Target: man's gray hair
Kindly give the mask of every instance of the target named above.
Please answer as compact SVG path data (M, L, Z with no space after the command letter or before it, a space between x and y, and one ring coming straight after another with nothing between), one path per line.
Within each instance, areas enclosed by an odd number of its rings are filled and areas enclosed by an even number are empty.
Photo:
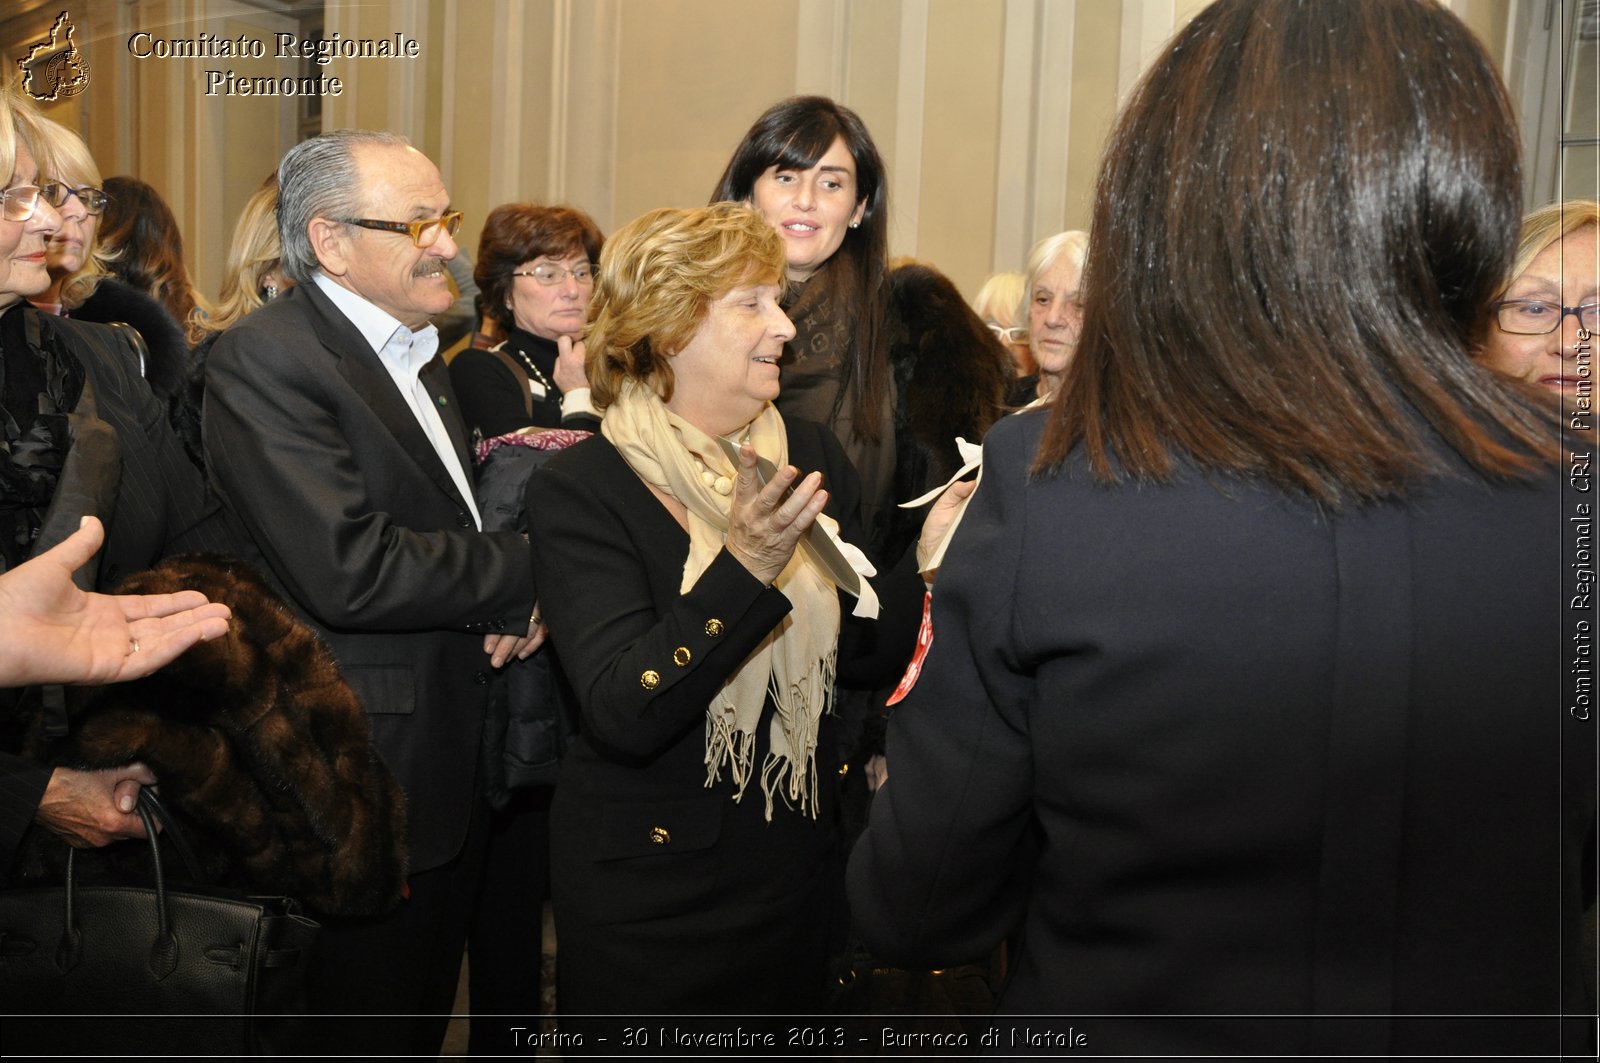
M358 216L364 202L355 151L361 145L409 147L409 140L391 132L347 129L328 132L303 141L286 153L278 169L279 194L277 212L281 251L281 268L286 277L299 284L309 283L320 266L308 233L308 222L317 217L340 220Z

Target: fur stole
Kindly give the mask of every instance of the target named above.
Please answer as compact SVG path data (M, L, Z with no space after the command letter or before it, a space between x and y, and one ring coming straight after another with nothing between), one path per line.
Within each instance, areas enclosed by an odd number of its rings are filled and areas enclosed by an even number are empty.
M50 764L97 770L140 760L160 778L160 793L214 882L258 894L282 894L297 898L315 915L349 916L382 914L401 899L406 871L404 794L372 745L366 712L320 640L247 564L205 555L187 555L125 580L118 591L149 594L195 588L234 611L228 636L195 647L157 674L134 682L97 688L72 719L71 734L40 751ZM22 867L44 873L42 854L61 860L60 843L35 837ZM111 861L148 861L143 843L123 843Z

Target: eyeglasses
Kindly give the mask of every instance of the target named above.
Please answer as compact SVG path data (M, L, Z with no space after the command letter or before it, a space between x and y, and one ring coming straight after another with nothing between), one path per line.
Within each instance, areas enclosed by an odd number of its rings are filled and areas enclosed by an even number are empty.
M558 264L548 263L541 263L529 270L513 271L512 276L532 277L542 286L552 286L562 283L569 274L580 285L588 285L594 282L594 267L588 263L582 263L570 270Z
M0 217L7 221L20 222L29 220L35 212L41 195L40 187L33 185L17 185L0 192Z
M1020 326L1005 327L992 323L986 325L992 333L1003 342L1010 343L1022 343L1028 339L1028 329Z
M451 211L438 218L409 222L399 222L352 218L340 219L343 223L369 229L410 235L414 245L420 249L431 247L438 239L441 231L454 236L463 219L463 211Z
M108 203L110 196L101 189L90 186L74 188L58 180L50 179L40 185L40 193L52 207L59 208L64 206L68 198L76 195L88 215L100 215Z
M1541 300L1503 300L1492 304L1499 327L1503 332L1520 335L1544 335L1555 331L1568 314L1577 317L1579 328L1585 331L1594 331L1585 319L1600 326L1600 301L1587 302L1577 307L1569 307L1553 302Z

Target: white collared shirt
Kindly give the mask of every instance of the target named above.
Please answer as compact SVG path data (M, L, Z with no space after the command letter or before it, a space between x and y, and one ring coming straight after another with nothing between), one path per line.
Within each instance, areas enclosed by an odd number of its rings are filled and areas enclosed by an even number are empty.
M313 278L319 288L357 329L378 357L456 484L479 530L482 526L470 478L460 462L435 403L444 401L441 396L430 397L420 379L420 371L436 356L438 345L437 329L431 323L416 333L361 296L339 285L318 270Z

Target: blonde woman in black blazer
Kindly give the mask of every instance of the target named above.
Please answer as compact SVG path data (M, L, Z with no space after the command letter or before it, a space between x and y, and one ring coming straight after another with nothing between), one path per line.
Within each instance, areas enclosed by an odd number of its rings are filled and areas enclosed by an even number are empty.
M719 204L702 210L657 210L627 225L606 244L588 339L592 397L604 412L600 433L549 460L531 477L528 495L530 535L553 647L581 705L580 734L563 759L552 814L553 901L561 952L558 997L564 1014L775 1014L816 1011L824 1004L826 959L841 927L842 865L837 847L836 764L827 713L834 683L871 685L897 674L911 652L921 586L911 559L878 580L885 616L869 622L870 583L855 597L796 544L816 520L850 544L860 493L849 461L826 428L777 415L778 357L793 327L779 308L784 251L772 228L743 205ZM770 484L757 477L757 453L775 465ZM736 467L716 439L744 444Z

